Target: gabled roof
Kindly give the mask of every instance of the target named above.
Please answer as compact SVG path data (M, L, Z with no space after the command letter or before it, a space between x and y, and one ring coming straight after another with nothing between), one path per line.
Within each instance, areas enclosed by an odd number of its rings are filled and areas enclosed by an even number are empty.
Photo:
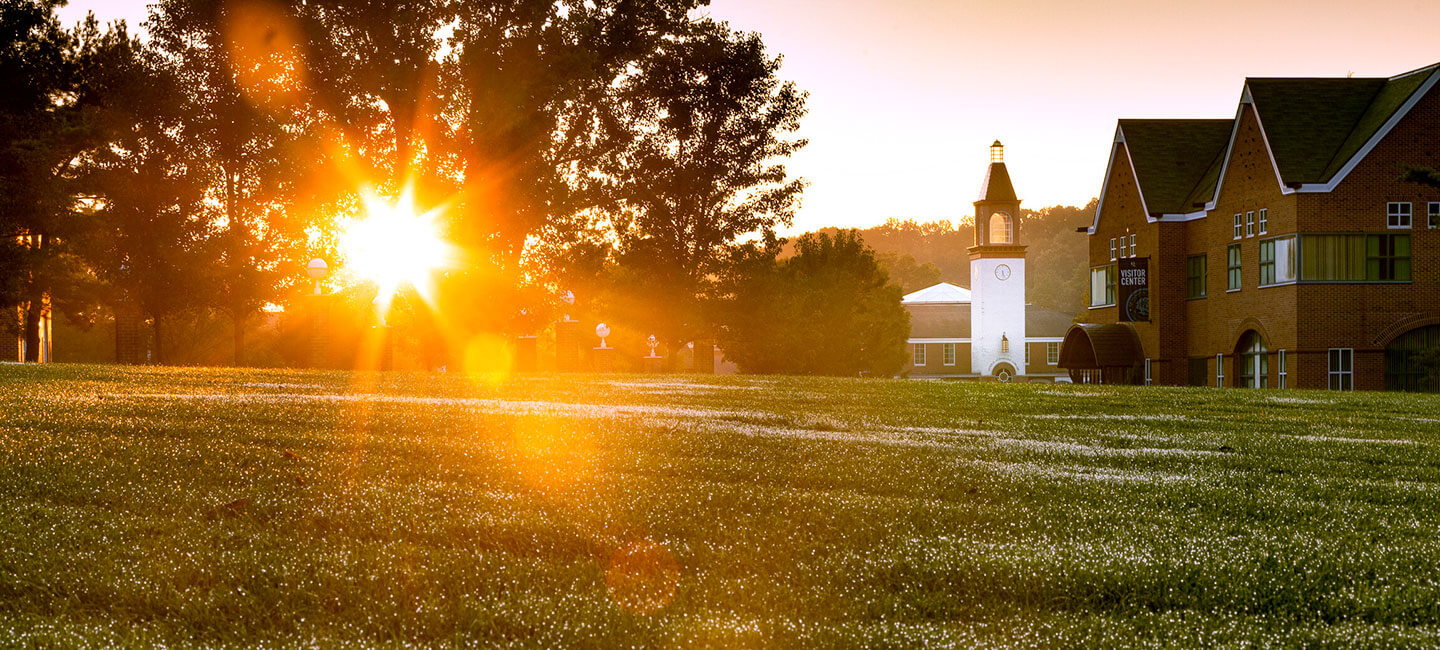
M902 300L902 304L942 304L967 303L971 302L971 292L964 288L948 283L940 283L930 287L905 295Z
M980 193L980 201L1012 202L1016 200L1016 195L1007 169L1004 162L992 162L989 166Z
M1182 214L1194 211L1192 198L1198 195L1208 199L1218 178L1220 163L1232 130L1232 119L1122 119L1118 128L1129 155L1146 208L1152 214Z
M1305 183L1323 182L1325 171L1386 83L1386 79L1357 78L1252 78L1246 80L1246 89L1255 107L1284 183L1300 182Z
M1440 63L1388 78L1247 78L1240 109L1232 120L1120 120L1109 164L1112 169L1120 146L1125 146L1130 155L1149 220L1163 217L1185 220L1203 217L1218 198L1223 172L1247 103L1254 108L1283 193L1331 192L1440 79ZM1211 149L1217 121L1230 124L1224 147L1217 156ZM1107 189L1103 186L1090 233L1097 229ZM1191 190L1182 197L1179 192L1189 183ZM1185 159L1184 151L1194 152L1194 159ZM1107 167L1106 184L1112 171Z

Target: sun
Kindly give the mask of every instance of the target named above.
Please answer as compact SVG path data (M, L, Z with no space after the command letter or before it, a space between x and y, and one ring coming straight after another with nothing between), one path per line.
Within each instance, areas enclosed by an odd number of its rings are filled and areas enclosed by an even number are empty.
M386 305L398 290L409 284L424 297L428 296L435 274L452 261L453 249L442 236L437 222L441 209L421 213L415 207L413 197L407 190L395 201L367 191L363 196L364 216L347 224L340 234L339 241L346 265L350 272L362 279L375 282L379 289L379 297Z

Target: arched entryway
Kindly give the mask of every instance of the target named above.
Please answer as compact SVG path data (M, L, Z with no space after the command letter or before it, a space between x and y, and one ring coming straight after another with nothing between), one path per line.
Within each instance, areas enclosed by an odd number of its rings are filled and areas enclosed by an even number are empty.
M1385 390L1440 392L1440 324L1413 329L1395 338L1385 349Z
M1069 370L1073 381L1079 383L1138 384L1143 380L1143 347L1133 327L1127 324L1075 324L1067 332L1061 347L1058 367Z
M991 374L998 382L1007 383L1013 381L1016 376L1015 368L1007 362L1002 362L997 364L992 370Z
M1269 384L1268 350L1263 337L1256 330L1248 330L1241 336L1234 352L1236 386L1247 388L1268 388Z

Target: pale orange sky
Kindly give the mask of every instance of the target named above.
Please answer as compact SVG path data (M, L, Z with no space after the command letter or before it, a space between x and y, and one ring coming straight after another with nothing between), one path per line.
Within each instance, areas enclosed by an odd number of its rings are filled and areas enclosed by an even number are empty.
M713 0L709 13L741 29L760 32L771 51L785 55L783 74L811 94L803 132L812 144L790 161L790 170L811 182L793 232L828 226L868 226L892 217L952 219L970 215L987 163L989 142L1001 138L1016 189L1028 208L1084 203L1099 192L1116 120L1121 117L1232 117L1245 76L1389 76L1440 61L1440 0L1224 0L1220 1L1120 0L1089 2L1066 0ZM68 22L93 9L101 19L143 19L145 0L74 0L62 13Z

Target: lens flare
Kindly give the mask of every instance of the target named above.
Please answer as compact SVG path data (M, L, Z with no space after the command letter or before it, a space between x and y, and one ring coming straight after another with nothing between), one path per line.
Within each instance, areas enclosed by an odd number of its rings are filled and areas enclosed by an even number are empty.
M441 209L421 213L415 208L412 193L406 192L393 202L367 191L364 196L364 217L346 224L339 238L347 269L359 278L375 282L379 290L377 302L387 308L397 291L406 285L412 286L427 302L432 296L434 274L453 262L453 248L442 236L438 222Z

